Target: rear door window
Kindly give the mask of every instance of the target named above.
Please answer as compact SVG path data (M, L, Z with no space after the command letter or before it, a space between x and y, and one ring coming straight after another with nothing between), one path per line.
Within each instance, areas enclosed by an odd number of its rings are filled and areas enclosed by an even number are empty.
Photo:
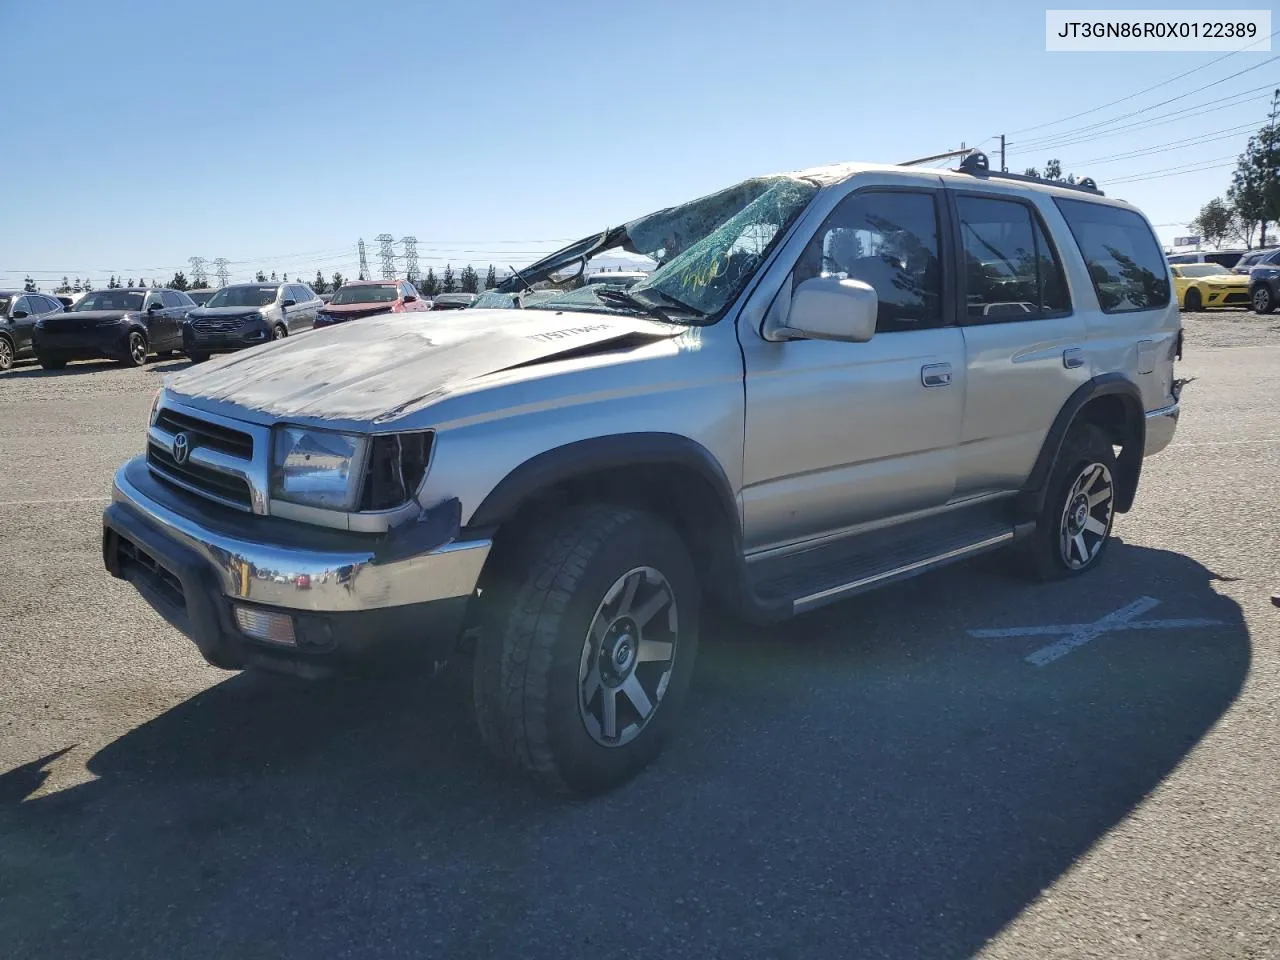
M1055 198L1085 261L1102 310L1106 313L1121 313L1164 308L1170 303L1169 268L1157 240L1144 219L1133 211L1094 202Z
M1041 226L1038 215L1025 203L1000 198L959 195L956 200L960 226L966 290L966 318L969 323L1038 319L1069 314L1071 306L1059 258Z

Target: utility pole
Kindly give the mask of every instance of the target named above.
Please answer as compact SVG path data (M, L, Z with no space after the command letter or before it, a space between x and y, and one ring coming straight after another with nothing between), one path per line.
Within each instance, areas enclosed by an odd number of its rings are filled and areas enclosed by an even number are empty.
M367 258L365 243L361 237L358 241L359 269L358 279L365 280L371 279Z
M396 278L394 243L394 239L389 233L383 233L374 238L380 243L381 272L383 280L391 281Z
M419 279L419 266L416 248L417 238L411 235L401 239L404 246L404 257L406 265L406 278L416 285Z
M226 287L229 283L229 266L226 258L216 258L214 262L215 271L220 287Z
M1007 172L1006 159L1006 151L1005 134L1000 134L1000 167L1002 172Z

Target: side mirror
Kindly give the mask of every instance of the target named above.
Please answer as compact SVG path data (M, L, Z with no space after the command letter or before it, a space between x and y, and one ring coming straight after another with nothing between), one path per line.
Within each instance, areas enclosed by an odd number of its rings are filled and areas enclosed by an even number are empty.
M286 299L282 301L282 307L286 308L291 307L296 305L296 301L293 299Z
M409 303L417 302L418 298L416 295L405 295L402 302Z
M158 312L163 309L162 303L157 302L153 302L148 306L147 311L149 313L154 313Z
M16 320L27 318L30 314L26 311L22 310L15 310L11 315L11 319Z
M867 342L874 336L878 306L878 297L874 288L863 281L830 277L816 277L802 282L793 292L789 312L781 331L793 338L842 341L847 342Z

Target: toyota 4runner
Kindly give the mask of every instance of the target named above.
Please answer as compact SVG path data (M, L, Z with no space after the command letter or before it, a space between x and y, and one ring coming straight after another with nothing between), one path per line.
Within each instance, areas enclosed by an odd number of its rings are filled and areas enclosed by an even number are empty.
M521 309L377 317L254 348L169 377L151 409L145 453L119 469L104 520L103 559L218 667L270 666L310 674L340 669L382 651L439 663L474 639L474 705L481 736L497 754L549 785L585 794L622 782L652 759L677 721L697 650L700 607L707 601L755 623L773 622L994 549L1015 546L1039 577L1075 577L1099 565L1116 515L1132 508L1144 459L1169 445L1179 413L1181 330L1168 267L1146 218L1095 189L996 173L974 154L955 171L853 164L754 179L581 240L508 278L507 293L547 283L561 291ZM582 282L587 261L613 248L654 258L658 269L626 290Z

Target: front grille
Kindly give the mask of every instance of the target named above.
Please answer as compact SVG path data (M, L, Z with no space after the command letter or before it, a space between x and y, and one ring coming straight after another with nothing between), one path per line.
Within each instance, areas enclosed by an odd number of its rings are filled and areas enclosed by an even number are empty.
M181 580L142 548L126 538L116 534L116 559L122 575L127 576L131 573L143 579L163 597L180 610L186 610L185 593Z
M1248 294L1244 292L1228 293L1222 302L1229 304L1246 304L1251 302Z
M205 494L221 502L247 510L251 509L252 499L250 488L247 481L195 463L190 460L180 466L174 459L171 452L153 441L148 443L147 460L154 473L162 478L191 491Z
M219 318L199 318L191 321L192 328L202 334L228 334L238 332L244 324L244 319L240 317Z
M162 408L158 415L155 425L168 433L187 432L191 437L193 447L208 447L248 461L253 457L253 437L247 433L181 413L168 408Z

